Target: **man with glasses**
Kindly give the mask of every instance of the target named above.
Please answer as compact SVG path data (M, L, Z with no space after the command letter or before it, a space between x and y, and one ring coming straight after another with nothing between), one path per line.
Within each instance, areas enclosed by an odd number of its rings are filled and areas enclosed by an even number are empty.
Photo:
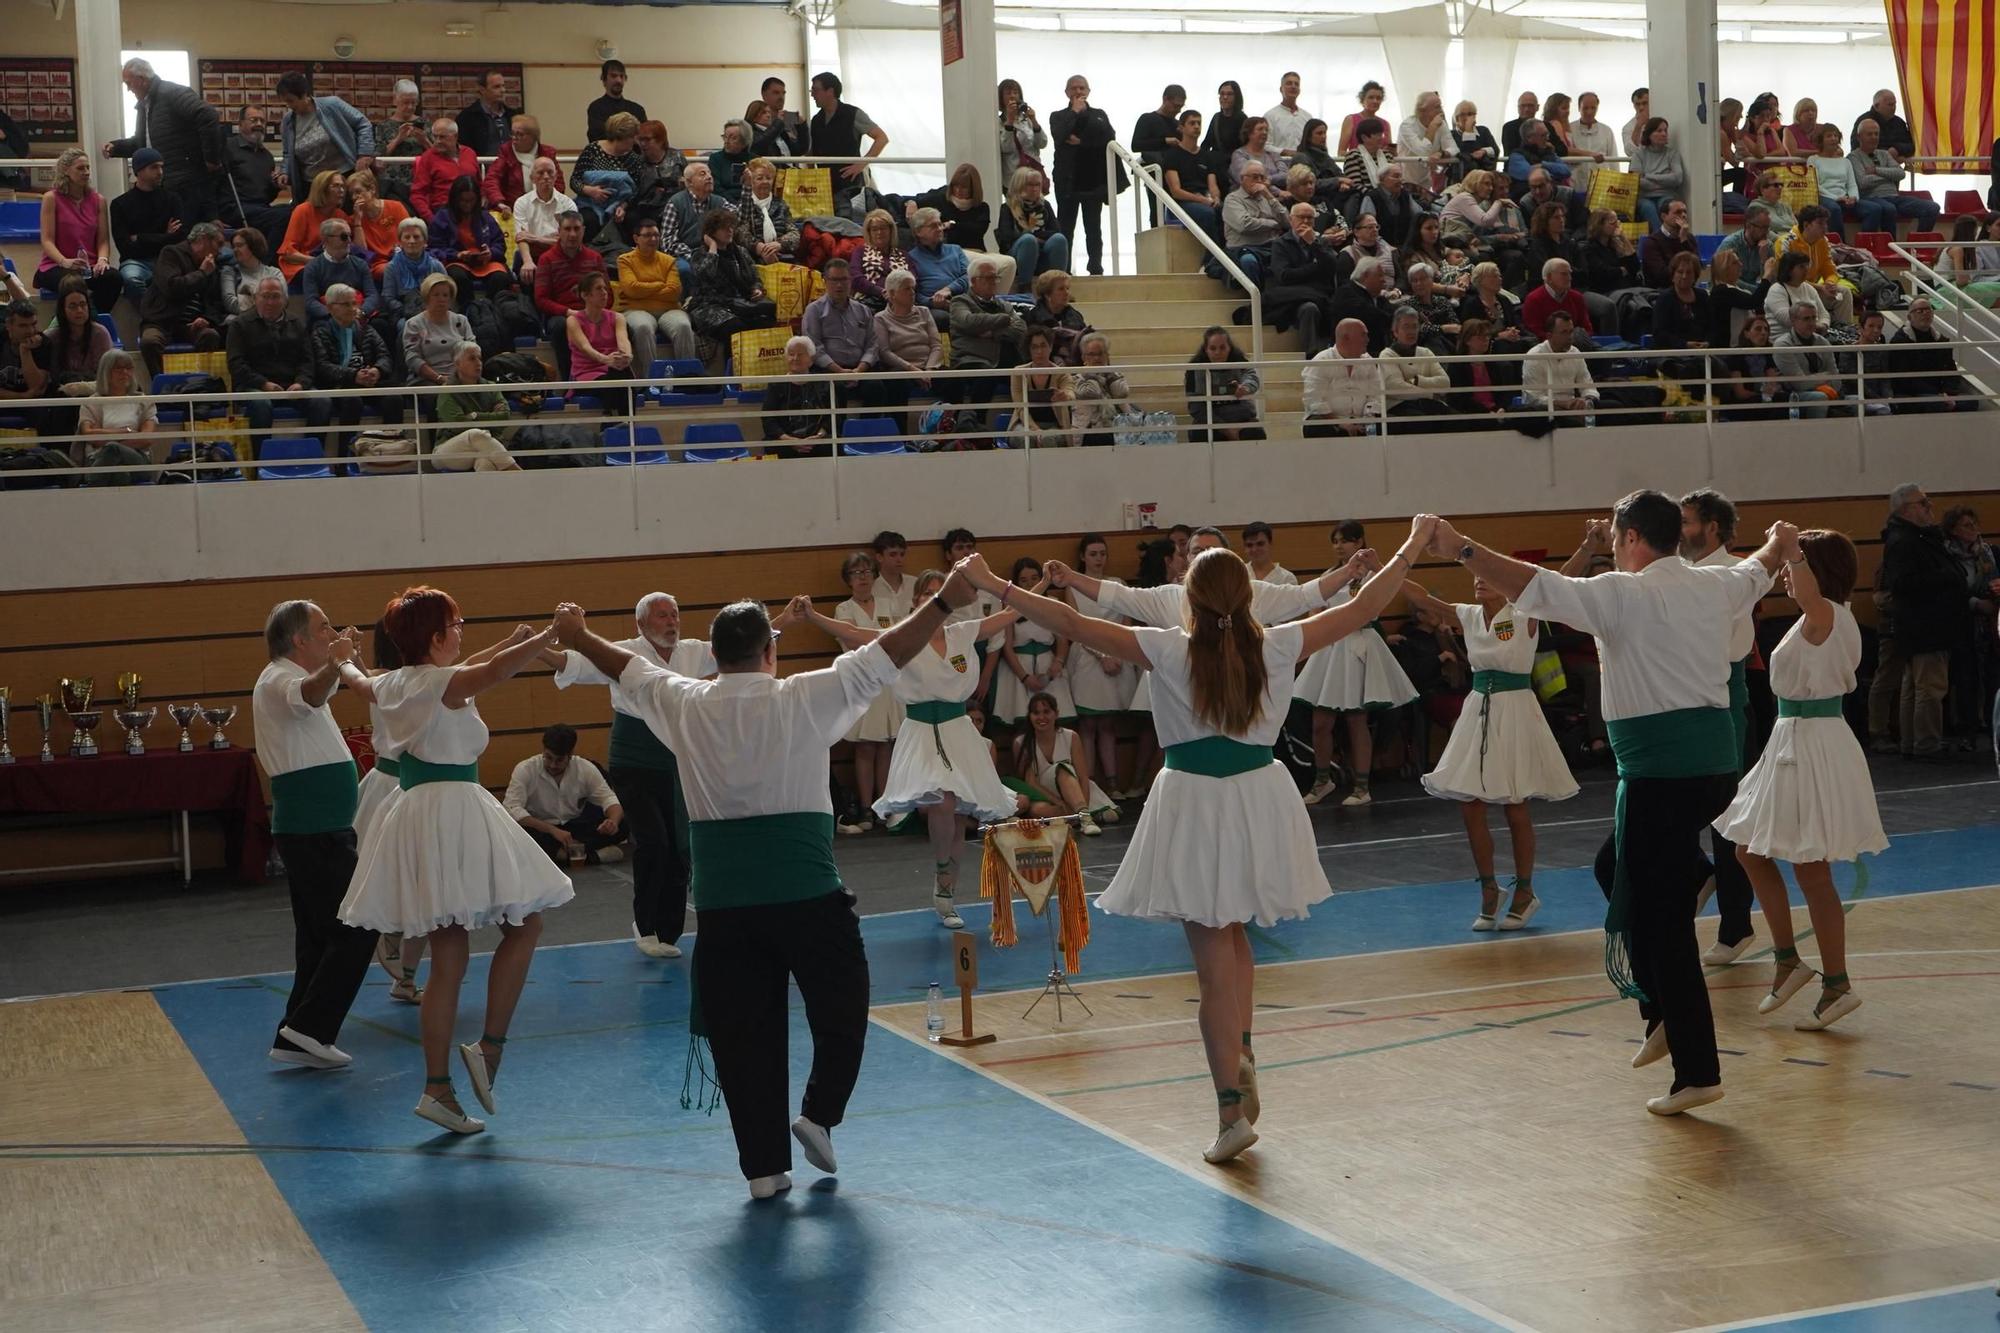
M231 226L253 226L273 242L284 235L293 205L273 206L272 201L280 185L284 183L266 143L268 124L265 112L259 107L246 104L240 111L235 133L224 142L226 178L219 207L224 221Z

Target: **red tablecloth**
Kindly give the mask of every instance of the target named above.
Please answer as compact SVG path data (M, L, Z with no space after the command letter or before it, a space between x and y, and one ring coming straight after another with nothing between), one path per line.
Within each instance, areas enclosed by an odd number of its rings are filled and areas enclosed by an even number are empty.
M99 736L105 752L91 759L71 759L60 754L52 762L42 763L32 750L17 754L17 763L0 767L0 813L161 814L182 811L222 811L234 816L226 822L228 857L244 882L261 881L270 846L267 809L253 749L233 748L217 751L204 747L187 754L168 748L133 757L122 752L122 731L107 740Z

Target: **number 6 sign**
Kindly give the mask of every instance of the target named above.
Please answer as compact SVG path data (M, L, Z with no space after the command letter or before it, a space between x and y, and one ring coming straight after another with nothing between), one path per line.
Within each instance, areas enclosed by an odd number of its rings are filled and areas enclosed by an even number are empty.
M969 1046L990 1043L996 1040L995 1033L974 1035L972 1023L972 993L978 982L976 939L970 932L959 931L952 934L954 983L960 991L961 1009L961 1035L939 1037L940 1044L955 1046Z

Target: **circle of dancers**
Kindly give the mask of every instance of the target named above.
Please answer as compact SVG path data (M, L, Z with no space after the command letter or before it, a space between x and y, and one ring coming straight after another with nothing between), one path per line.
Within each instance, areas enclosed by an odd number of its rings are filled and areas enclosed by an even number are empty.
M1820 1029L1857 1009L1832 866L1886 848L1864 755L1840 713L1862 650L1849 598L1858 564L1847 537L1775 523L1749 558L1689 558L1703 506L1643 490L1623 498L1562 572L1500 555L1439 517L1421 514L1385 561L1349 521L1332 531L1338 565L1304 585L1270 559L1267 527L1245 562L1210 528L1161 561L1166 580L1134 588L1106 575L1103 537L1080 542L1076 565L1023 558L1002 578L954 532L951 569L902 578L900 536L893 582L876 582L874 563L843 565L850 596L830 618L797 597L775 618L754 600L723 607L704 641L680 637L678 603L658 592L637 604L633 637L601 638L574 604L469 656L458 606L442 589L412 586L384 607L365 669L355 630L340 631L308 600L274 607L252 704L295 916L297 972L269 1054L282 1064L334 1070L352 1063L335 1041L373 958L390 973L392 999L420 1006L422 1085L414 1114L456 1134L484 1130L457 1093L453 1055L480 1110L493 1116L508 1034L546 913L574 896L569 877L478 781L488 735L477 697L537 662L556 668L558 686L605 685L614 705L610 781L633 827L634 934L642 954L676 958L689 904L702 926L692 958L691 1062L706 1048L753 1198L789 1190L793 1143L819 1171L837 1170L832 1140L861 1068L870 988L858 917L835 860L828 750L842 739L871 747L869 815L922 824L934 860L934 914L951 929L966 822L1063 814L1110 821L1116 742L1104 720L1136 705L1150 712L1162 766L1099 910L1182 927L1199 987L1199 1027L1218 1117L1204 1160L1223 1163L1257 1143L1261 1101L1253 1039L1255 970L1247 930L1301 917L1331 894L1305 806L1331 794L1333 732L1346 717L1356 780L1366 777L1366 713L1414 696L1376 627L1396 596L1463 634L1473 686L1425 790L1460 805L1481 897L1473 931L1518 931L1535 915L1533 801L1569 799L1577 790L1532 689L1538 627L1560 621L1596 639L1607 735L1618 764L1616 818L1594 868L1606 898L1605 971L1644 1023L1635 1068L1671 1057L1674 1078L1646 1109L1669 1116L1721 1099L1723 1088L1694 917L1720 875L1700 847L1706 829L1739 865L1772 933L1774 973L1758 1011L1770 1014L1818 979L1820 995L1795 1026ZM1769 660L1780 718L1755 767L1742 774L1741 623L1780 575L1801 613ZM458 1010L472 930L498 927L477 1041L459 1041ZM805 622L831 633L844 649L828 668L778 677L777 634ZM1315 772L1305 795L1273 751L1294 698L1313 704ZM794 1116L787 1074L788 983L797 983L812 1023L812 1074ZM329 707L343 686L368 701L376 763L363 780ZM1022 723L1010 787L982 730L981 681L998 677L997 716ZM1465 567L1473 600L1447 604L1408 578L1424 558ZM1792 864L1820 950L1817 969L1801 959L1780 862ZM1487 808L1500 806L1515 874L1502 892ZM1715 947L1741 955L1742 930Z

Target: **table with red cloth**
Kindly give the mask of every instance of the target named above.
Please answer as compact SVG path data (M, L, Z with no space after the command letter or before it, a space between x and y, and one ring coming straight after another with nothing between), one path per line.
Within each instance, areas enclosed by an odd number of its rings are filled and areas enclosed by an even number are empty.
M31 753L19 755L13 765L0 765L0 814L166 815L193 812L224 812L228 859L244 882L261 881L270 849L269 816L253 749L155 750L143 755L125 755L116 736L102 754L91 758L59 757L43 763Z

